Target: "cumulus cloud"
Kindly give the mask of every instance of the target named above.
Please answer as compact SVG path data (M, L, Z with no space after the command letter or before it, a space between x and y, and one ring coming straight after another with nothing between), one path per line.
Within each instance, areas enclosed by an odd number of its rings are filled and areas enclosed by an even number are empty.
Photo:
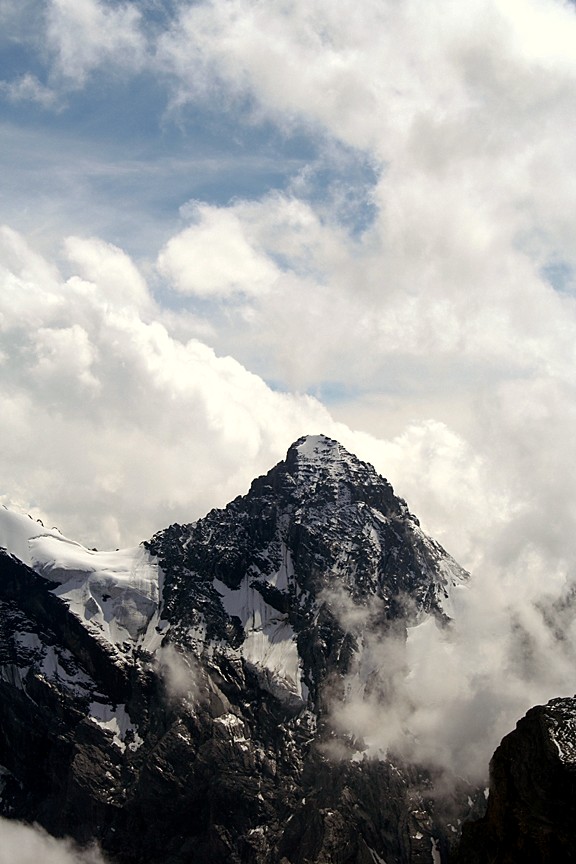
M66 255L75 271L73 279L79 276L90 283L101 300L117 307L138 310L151 309L152 305L150 295L145 281L127 254L117 247L95 238L67 237L64 246Z
M49 48L55 56L53 71L69 85L82 87L90 73L106 64L114 67L136 70L142 67L146 52L146 42L140 28L140 12L134 3L117 4L113 5L97 0L50 0L46 12L47 18L46 31Z
M317 428L330 423L328 412L310 397L275 392L231 357L220 357L198 338L177 339L161 321L162 316L132 262L116 248L98 241L72 239L67 242L71 275L67 280L31 250L14 231L5 230L3 285L0 302L3 353L0 372L5 404L1 422L6 465L4 481L9 499L29 509L38 506L68 534L98 545L141 540L172 520L189 521L217 503L224 504L285 452L286 444L312 426Z
M302 433L325 431L396 479L406 476L401 491L418 485L423 469L404 470L409 452L415 467L427 462L438 501L449 477L461 476L467 457L465 445L441 424L429 426L424 447L416 431L389 443L333 420L324 406L309 396L277 392L230 356L220 356L198 337L182 336L155 303L135 265L117 248L96 240L72 238L66 242L68 278L30 249L19 235L6 228L3 233L3 290L0 296L2 351L0 377L5 403L1 421L5 464L3 503L16 503L91 546L113 546L138 541L172 521L188 521L244 491L253 477L269 468ZM477 471L470 474L470 485L477 494ZM435 447L438 453L432 462L429 454ZM416 503L426 502L422 493ZM460 500L454 491L451 502Z
M576 17L570 6L551 2L479 3L460 11L444 5L366 4L361 12L322 2L279 4L213 2L182 6L179 21L161 42L161 54L172 68L183 98L197 99L196 83L204 77L229 92L248 93L260 110L281 124L289 115L370 154L381 173L372 193L377 215L358 243L314 213L307 250L282 249L284 270L301 272L303 252L308 269L322 276L311 285L287 280L263 298L245 336L246 363L250 344L281 340L280 350L268 351L276 376L304 388L321 375L347 377L373 385L390 355L425 356L435 378L447 359L462 355L487 375L499 364L523 366L538 360L541 338L556 346L567 307L552 291L542 270L550 260L571 261L575 246L571 213L574 192L568 160L574 142L564 120L574 112L573 65L565 35L576 31ZM295 347L301 335L313 337L314 354L304 360ZM232 209L241 224L253 228L256 209ZM259 203L263 227L274 209L269 195ZM536 351L518 352L518 339L531 342ZM179 266L178 282L185 285L185 271ZM366 342L377 349L368 353L359 349Z
M81 850L70 840L55 839L46 833L42 828L0 818L0 864L32 864L40 860L46 864L105 864L105 860L96 847Z
M158 270L169 279L177 291L202 297L218 296L225 297L238 292L247 295L256 295L269 289L278 277L279 271L270 260L255 247L246 236L246 227L234 208L220 208L199 204L194 209L194 224L170 239L158 257Z
M483 538L490 527L496 557L502 555L531 518L549 548L560 532L551 524L572 510L572 385L576 323L574 297L553 282L554 261L569 273L576 247L573 234L574 178L568 154L575 142L565 119L574 112L574 60L567 46L576 28L576 16L571 5L545 0L475 3L463 10L448 4L379 3L352 10L324 2L279 4L211 2L182 6L178 22L160 41L160 57L171 68L181 101L199 99L198 83L206 80L223 92L249 95L255 110L279 123L302 123L371 155L378 175L372 192L373 218L358 235L347 230L333 213L292 194L272 194L251 202L237 201L222 210L222 219L234 216L252 250L282 271L269 291L251 297L243 315L218 317L214 343L220 351L231 345L239 360L292 388L315 390L335 382L350 395L332 408L338 418L389 441L392 427L396 440L373 459L396 482L428 524L444 533L468 564L480 561Z

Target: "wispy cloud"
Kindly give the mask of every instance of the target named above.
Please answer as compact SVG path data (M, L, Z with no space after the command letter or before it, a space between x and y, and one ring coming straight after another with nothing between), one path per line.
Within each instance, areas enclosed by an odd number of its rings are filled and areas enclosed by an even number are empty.
M21 823L0 818L0 864L31 864L31 862L40 860L48 864L105 864L105 860L98 849L94 847L82 850L75 845L72 841L53 838L37 825L31 826Z
M364 751L365 758L381 758L386 753L454 775L476 782L486 782L489 762L495 747L529 706L571 693L573 668L576 657L576 640L574 636L573 578L566 581L566 570L539 555L534 548L525 547L523 556L507 566L479 567L469 587L458 589L453 599L454 621L447 627L440 627L432 618L408 629L407 640L401 626L383 628L376 603L367 608L343 596L325 597L342 627L354 636L359 651L331 703L331 721L337 730L355 738ZM546 584L540 579L545 559L550 567Z
M14 102L29 101L37 103L45 108L54 108L58 103L58 96L54 91L40 82L34 75L28 73L10 82L4 81L0 81L0 92L4 94L10 101Z
M155 658L160 676L164 682L168 698L177 702L185 701L190 707L206 698L206 690L201 685L201 673L196 656L184 652L167 643L155 652Z
M54 54L52 74L62 78L66 86L83 87L87 78L96 69L111 68L128 70L133 73L141 69L146 57L146 41L140 26L141 16L136 3L112 4L94 0L49 0L46 13L46 32L49 50Z

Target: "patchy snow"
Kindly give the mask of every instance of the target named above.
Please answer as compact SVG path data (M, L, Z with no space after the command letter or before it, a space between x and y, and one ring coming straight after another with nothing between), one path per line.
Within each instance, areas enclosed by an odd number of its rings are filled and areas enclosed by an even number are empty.
M19 631L14 634L14 640L19 647L27 649L29 651L36 652L40 652L44 646L37 634L28 631L22 632Z
M576 723L570 719L565 719L562 726L555 729L549 728L549 734L552 741L556 747L560 761L566 765L573 766L576 764Z
M236 742L244 742L247 740L246 733L246 727L242 719L231 713L227 713L215 719L214 722L215 726L223 731L227 736Z
M439 842L433 838L431 840L431 852L432 860L433 864L441 864L441 855L439 847Z
M26 631L17 631L12 635L22 664L8 663L0 667L0 679L27 693L26 680L31 673L57 685L75 696L89 698L96 686L94 682L78 665L71 653L63 647L44 643L36 634Z
M407 522L416 542L416 549L420 548L426 550L427 555L433 564L432 572L429 566L424 566L424 570L432 577L436 587L436 595L444 612L448 617L453 618L458 617L458 608L463 598L463 592L468 590L469 574L434 540L426 535L415 522Z
M298 456L298 463L300 474L305 477L308 483L312 482L313 475L319 475L327 471L333 478L340 478L349 473L356 473L357 460L342 447L338 442L323 435L311 435L297 441L295 446Z
M308 493L314 492L315 483L321 479L323 483L331 480L335 481L334 486L340 486L337 496L340 504L349 499L349 491L338 481L345 480L353 484L357 482L361 485L366 481L371 482L376 479L378 483L386 481L379 477L371 466L359 460L345 449L340 443L324 435L310 435L298 440L294 445L297 455L297 474L300 480L306 484Z
M80 695L84 695L95 686L91 678L79 669L71 653L66 648L43 643L36 634L29 632L16 632L13 636L21 654L23 649L30 654L30 658L34 665L35 671L49 681L62 684L68 689Z
M102 728L111 731L115 745L123 752L127 749L135 751L142 745L143 740L138 734L123 704L113 706L94 701L89 706L88 718Z
M308 462L325 462L327 457L334 458L334 455L339 456L341 452L347 452L335 441L321 434L319 435L308 435L301 439L296 443L296 447L298 454L305 457Z
M297 648L295 634L285 615L272 607L265 601L259 592L250 586L249 581L246 577L238 589L232 590L219 580L214 579L214 585L221 598L222 605L228 615L239 618L245 633L245 639L240 649L242 656L258 670L263 672L268 686L273 688L279 685L281 690L287 690L305 701L307 694L304 690L301 680L301 663Z
M160 594L160 570L146 549L142 547L106 552L90 550L66 538L56 529L46 529L28 516L21 515L2 507L0 511L0 543L7 551L32 568L47 581L54 583L53 592L64 600L75 615L85 622L89 630L114 645L126 647L143 640L151 643L149 624L158 611Z
M63 684L66 689L71 690L80 695L84 695L95 687L92 679L82 671L77 668L71 673L67 671L63 664L66 660L74 662L71 654L62 648L57 649L53 646L46 646L44 656L41 663L41 673L45 676L47 680Z

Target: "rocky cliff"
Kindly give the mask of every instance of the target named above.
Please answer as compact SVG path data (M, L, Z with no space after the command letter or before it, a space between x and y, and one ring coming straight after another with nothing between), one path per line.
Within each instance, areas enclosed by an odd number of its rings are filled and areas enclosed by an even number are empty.
M459 864L556 864L576 861L576 698L555 698L546 705L534 707L518 723L515 730L505 737L496 751L490 765L490 790L486 815L483 819L465 825L458 860Z
M447 814L433 793L434 778L423 768L386 755L367 759L365 743L332 724L330 707L353 687L356 696L371 689L377 671L364 646L367 609L372 637L385 639L392 631L401 644L408 628L430 617L442 628L449 620L452 594L466 582L467 574L429 537L383 477L327 437L315 435L294 443L284 461L253 483L248 493L193 524L170 526L137 549L105 554L88 550L23 516L0 512L0 688L0 815L41 823L52 834L98 841L111 859L122 864L246 863L257 864L374 864L412 864L446 860L455 825L469 813L467 786Z

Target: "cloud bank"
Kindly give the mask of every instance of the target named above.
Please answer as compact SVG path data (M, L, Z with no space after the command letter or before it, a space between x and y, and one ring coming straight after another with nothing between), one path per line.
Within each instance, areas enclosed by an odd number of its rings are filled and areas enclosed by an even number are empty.
M180 340L171 335L136 268L122 251L96 240L69 238L65 249L75 274L66 279L28 250L21 239L7 228L2 235L4 255L13 269L4 271L4 288L0 297L3 349L0 371L5 398L2 425L6 486L13 502L62 520L68 532L116 546L123 538L136 542L177 516L186 522L218 503L223 504L250 480L256 466L264 468L275 461L288 440L309 425L320 425L330 419L325 409L312 398L275 392L230 357L219 357L199 339Z
M337 731L354 737L368 759L382 757L385 753L432 768L479 784L487 781L489 759L497 745L527 708L573 690L573 671L576 660L576 630L573 604L574 584L563 571L549 572L546 586L540 582L544 562L527 551L522 562L512 568L479 568L469 586L458 591L454 598L453 619L448 627L441 627L431 618L408 629L407 640L401 628L382 629L377 602L368 607L356 605L344 596L326 598L343 628L354 636L359 649L348 675L339 683L341 690L331 702L331 721Z

